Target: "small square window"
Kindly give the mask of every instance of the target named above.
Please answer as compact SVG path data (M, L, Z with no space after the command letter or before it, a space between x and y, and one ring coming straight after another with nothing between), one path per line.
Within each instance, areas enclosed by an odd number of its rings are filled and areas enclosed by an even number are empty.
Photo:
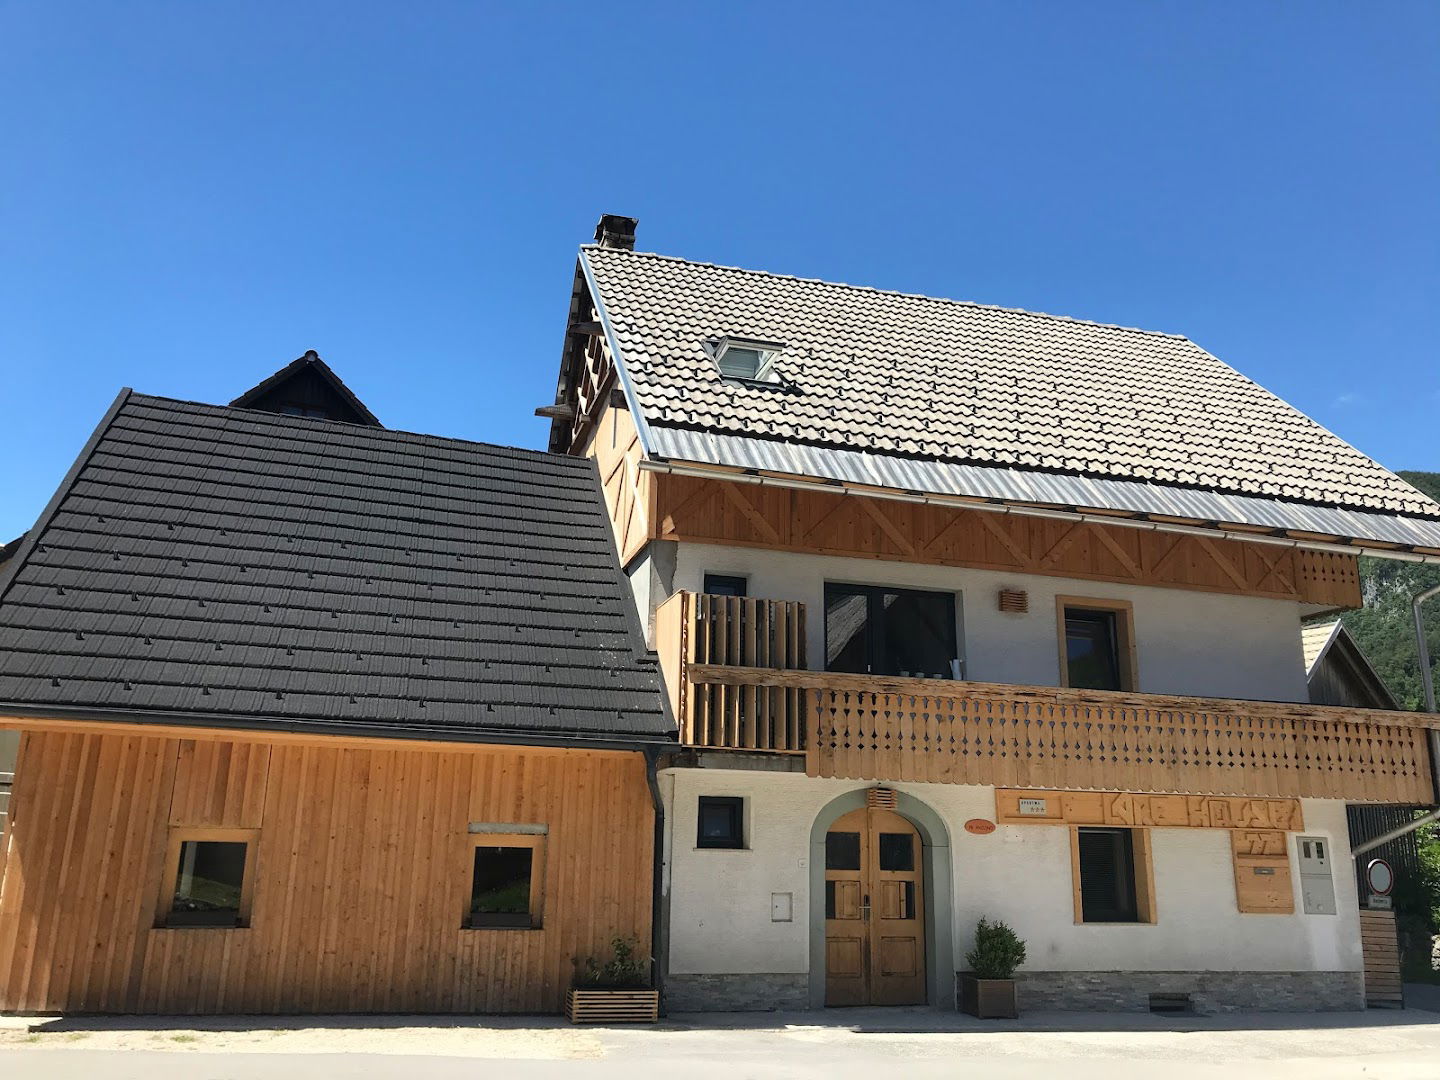
M542 926L541 891L543 855L543 837L497 835L480 838L473 848L469 901L464 927L476 929L533 929Z
M744 849L743 808L743 799L735 797L700 796L698 809L697 847L703 848Z
M784 349L784 343L723 337L713 345L713 353L717 367L722 377L755 382L779 382L778 377L774 370L774 360Z
M252 847L258 834L255 830L197 829L172 829L166 876L157 925L166 928L233 928L248 926L253 855Z
M747 580L744 576L706 573L704 577L704 593L712 595L743 597L747 595Z
M884 871L901 872L914 870L914 852L913 835L909 833L880 833L879 838L879 853L880 869Z
M860 834L856 832L847 832L833 831L826 834L826 858L825 869L830 870L859 870L861 866L861 853Z

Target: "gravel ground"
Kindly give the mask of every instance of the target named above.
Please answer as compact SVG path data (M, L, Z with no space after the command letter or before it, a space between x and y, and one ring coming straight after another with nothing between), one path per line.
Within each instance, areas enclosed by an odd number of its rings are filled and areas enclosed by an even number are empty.
M599 1058L604 1047L595 1030L570 1027L550 1018L487 1018L317 1016L293 1018L267 1017L196 1018L152 1017L82 1017L53 1020L9 1018L0 1033L0 1049L52 1050L163 1051L191 1053L370 1054L441 1056L517 1060L550 1060Z

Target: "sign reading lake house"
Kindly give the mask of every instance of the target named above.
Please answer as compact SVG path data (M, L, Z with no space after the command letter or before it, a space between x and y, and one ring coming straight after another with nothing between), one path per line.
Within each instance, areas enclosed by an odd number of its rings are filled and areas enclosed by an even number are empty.
M996 788L996 822L1003 823L1278 830L1285 833L1305 828L1299 799L1145 794L1119 792L1059 791L1054 792Z

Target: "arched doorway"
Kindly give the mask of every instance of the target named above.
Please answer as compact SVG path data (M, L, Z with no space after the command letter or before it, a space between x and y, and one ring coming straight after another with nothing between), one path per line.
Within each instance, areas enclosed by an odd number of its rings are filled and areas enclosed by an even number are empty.
M865 787L832 799L818 814L811 830L810 887L810 1006L833 1004L889 1004L922 1003L953 1008L955 969L952 928L952 873L948 829L931 807L904 792L894 792L894 809L870 808ZM910 867L906 871L906 840L908 836ZM864 920L867 897L871 919ZM845 838L831 841L832 832Z
M826 1006L925 1004L923 851L918 830L897 812L872 806L848 812L831 825L826 836L825 867Z

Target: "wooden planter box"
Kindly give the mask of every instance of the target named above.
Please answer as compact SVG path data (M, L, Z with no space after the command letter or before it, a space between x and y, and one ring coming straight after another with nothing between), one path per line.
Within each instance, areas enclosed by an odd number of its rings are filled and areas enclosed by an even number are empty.
M998 980L992 979L980 979L970 974L961 974L961 1011L979 1018L1017 1018L1016 984L1013 979Z
M591 1023L652 1023L658 1021L659 991L654 989L588 989L570 988L566 998L566 1017L572 1024Z

